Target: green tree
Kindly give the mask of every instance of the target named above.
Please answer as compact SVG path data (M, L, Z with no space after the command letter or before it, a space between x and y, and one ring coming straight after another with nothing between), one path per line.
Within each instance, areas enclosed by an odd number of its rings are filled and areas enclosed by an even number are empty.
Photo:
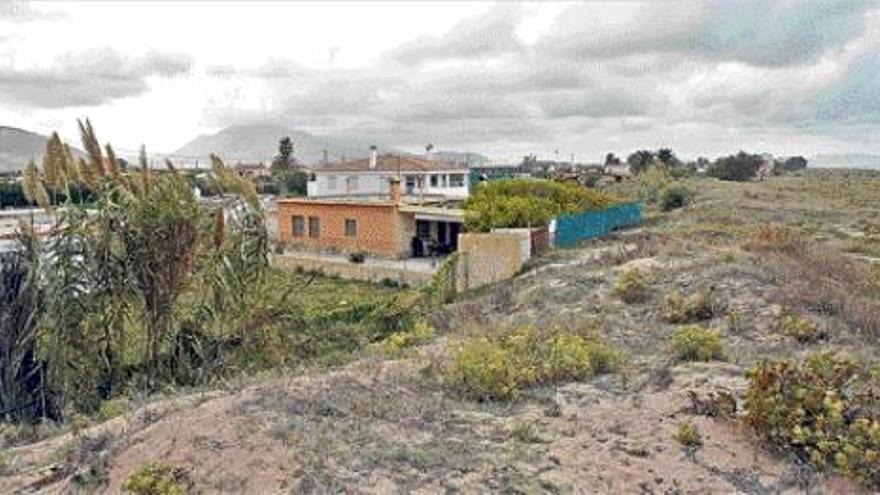
M757 176L757 173L763 161L760 155L747 153L741 150L738 154L717 159L709 168L708 175L722 180L735 181L747 181Z
M271 169L273 173L285 173L290 171L297 165L294 156L293 158L294 146L290 137L284 137L279 142L279 152L274 158L271 165Z
M783 162L777 166L777 170L784 173L790 172L794 172L808 168L807 167L808 161L802 156L794 156L788 158Z
M654 153L648 150L641 150L634 152L627 157L627 162L630 168L630 171L635 175L639 174L645 171L654 160Z

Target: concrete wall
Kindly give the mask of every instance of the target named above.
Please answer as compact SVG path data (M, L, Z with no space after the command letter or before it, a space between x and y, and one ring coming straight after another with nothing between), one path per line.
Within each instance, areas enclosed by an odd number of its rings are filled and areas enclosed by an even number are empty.
M526 232L517 232L468 233L459 235L459 260L456 267L456 291L462 291L476 288L501 281L512 277L518 273L530 256L530 235L527 229L522 229Z
M282 269L293 270L299 268L305 271L319 271L327 275L334 275L343 278L379 283L384 279L389 279L412 286L420 286L428 283L433 274L429 272L423 272L385 266L379 266L367 264L358 264L340 260L322 259L312 256L293 253L287 253L282 255L273 255L272 260L272 265Z

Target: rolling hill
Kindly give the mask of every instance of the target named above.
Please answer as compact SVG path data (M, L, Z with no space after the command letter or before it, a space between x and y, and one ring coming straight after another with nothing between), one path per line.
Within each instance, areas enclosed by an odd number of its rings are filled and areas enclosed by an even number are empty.
M329 161L369 156L371 143L361 139L329 136L320 136L275 125L261 125L237 125L228 127L212 135L202 135L194 139L172 154L177 157L206 159L211 152L216 153L228 162L257 162L270 163L277 152L279 140L287 135L294 142L294 155L300 163L311 165L321 163L324 150L327 150ZM377 144L382 151L393 151L392 148Z
M42 135L13 127L0 126L0 173L10 172L24 169L30 159L40 160L48 138Z

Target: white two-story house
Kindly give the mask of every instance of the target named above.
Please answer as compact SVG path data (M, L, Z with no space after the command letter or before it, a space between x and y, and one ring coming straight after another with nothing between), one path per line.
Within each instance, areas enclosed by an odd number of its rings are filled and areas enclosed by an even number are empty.
M456 164L409 155L387 154L379 155L374 152L371 157L339 163L331 163L313 169L313 175L307 185L308 197L337 197L380 196L389 195L389 180L396 177L400 182L403 196L435 196L451 198L467 198L469 190L468 166L461 164Z

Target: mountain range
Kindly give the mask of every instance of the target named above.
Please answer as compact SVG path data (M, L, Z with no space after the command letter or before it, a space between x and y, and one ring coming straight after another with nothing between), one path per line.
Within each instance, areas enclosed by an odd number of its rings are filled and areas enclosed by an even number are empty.
M39 163L42 159L48 137L21 129L12 127L0 126L0 174L24 169L29 161L33 159Z
M277 125L265 124L232 125L214 134L198 136L173 153L153 153L152 160L161 165L166 156L179 166L186 167L196 165L207 166L210 153L216 153L228 163L261 163L269 164L277 153L280 139L290 136L294 146L294 157L302 164L319 166L326 157L329 162L368 157L371 146L376 145L379 152L401 152L394 147L351 136L339 136L317 135ZM47 139L44 135L13 127L0 126L0 173L23 169L31 158L40 163ZM435 150L430 153L433 159L473 164L487 163L488 158L478 153L457 151ZM73 151L77 156L83 153L74 147Z
M313 165L322 163L326 149L328 161L338 161L344 159L361 158L370 155L370 146L374 144L357 138L316 135L275 125L254 124L256 125L236 125L228 127L214 134L198 136L171 155L178 160L206 159L211 153L215 153L228 162L260 162L269 164L278 152L279 141L284 137L290 137L294 146L294 157L302 164ZM393 148L377 144L379 151L394 151Z

